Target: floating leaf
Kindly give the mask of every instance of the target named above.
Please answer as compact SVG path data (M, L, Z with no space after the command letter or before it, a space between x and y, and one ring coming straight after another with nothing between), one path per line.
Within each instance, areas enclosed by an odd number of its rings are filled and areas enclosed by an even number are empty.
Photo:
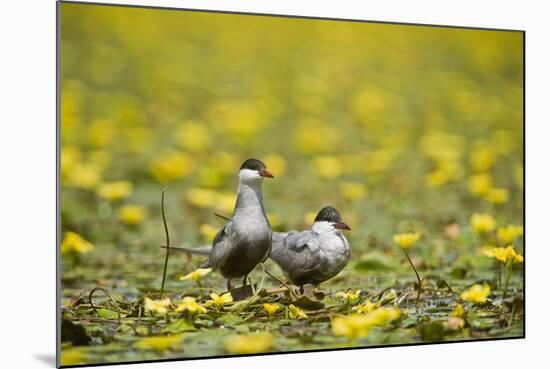
M196 329L193 324L192 322L185 318L181 318L181 319L176 320L170 324L165 328L162 331L162 333L172 333L172 334L191 331L196 331Z
M370 252L372 253L363 254L358 262L354 266L355 270L362 272L377 271L387 271L391 270L396 269L397 266L395 262L385 255L381 253L377 252Z
M183 338L181 334L177 335L167 336L156 336L144 337L134 344L134 347L140 349L152 349L161 352L171 348L174 348L179 346Z

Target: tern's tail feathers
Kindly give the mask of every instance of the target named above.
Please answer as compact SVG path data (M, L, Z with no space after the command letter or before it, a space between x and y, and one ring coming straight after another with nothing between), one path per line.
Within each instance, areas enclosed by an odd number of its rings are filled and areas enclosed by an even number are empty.
M189 247L173 246L169 248L172 250L176 250L186 252L191 254L208 256L212 250L212 246L210 245L205 245L203 246L193 247ZM166 248L165 246L162 247Z

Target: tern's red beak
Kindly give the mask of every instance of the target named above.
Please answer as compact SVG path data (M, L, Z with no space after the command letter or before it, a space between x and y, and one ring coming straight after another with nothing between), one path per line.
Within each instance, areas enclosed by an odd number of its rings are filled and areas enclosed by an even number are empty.
M260 170L259 175L262 177L270 178L274 178L273 174L267 170L265 169L261 171Z
M338 229L349 230L351 230L350 226L343 222L337 222L339 223L334 223L334 225L333 226Z

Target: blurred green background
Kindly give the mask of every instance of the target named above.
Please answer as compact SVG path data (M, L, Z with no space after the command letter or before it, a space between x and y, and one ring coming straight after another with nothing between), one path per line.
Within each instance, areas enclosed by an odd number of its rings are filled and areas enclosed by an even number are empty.
M160 285L164 237L160 214L160 189L168 183L167 212L173 244L208 244L222 223L212 212L231 215L240 163L251 156L263 160L277 178L264 184L264 197L269 217L275 230L309 227L316 212L325 205L335 205L353 230L348 235L355 258L375 251L392 260L403 258L391 240L393 233L414 230L423 234L417 253L421 270L440 270L458 265L475 266L487 272L490 260L483 262L480 247L498 240L477 238L469 225L472 213L489 213L500 226L523 223L523 33L515 32L367 23L85 5L62 3L61 8L61 143L62 229L78 234L83 239L66 243L62 257L62 284L65 303L78 290L102 284L126 296L136 296L139 287ZM169 268L169 287L180 290L186 284L175 277L194 269L199 261L189 262L184 255L174 255Z

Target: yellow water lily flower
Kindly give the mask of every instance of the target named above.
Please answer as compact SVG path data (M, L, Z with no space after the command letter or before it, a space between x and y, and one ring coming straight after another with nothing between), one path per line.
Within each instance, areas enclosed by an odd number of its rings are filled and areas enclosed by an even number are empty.
M269 154L264 157L264 162L269 169L273 173L278 177L282 176L284 174L286 167L286 160L281 155L273 153Z
M382 326L393 321L397 319L401 316L401 311L397 308L391 308L381 307L376 309L375 309L368 313L363 315L366 322L369 326Z
M507 227L502 227L498 228L497 232L497 236L500 241L505 244L510 244L514 242L517 237L521 237L523 234L523 226L509 225L505 226Z
M115 181L113 182L105 182L99 185L96 191L98 196L110 201L115 201L123 199L129 197L133 190L133 184L128 181Z
M464 317L465 313L465 310L463 305L461 304L456 304L456 305L450 315L454 317L458 317L460 318Z
M233 298L230 292L225 293L221 295L221 296L215 293L210 294L210 296L211 300L206 301L206 306L213 306L217 308L218 310L222 310L224 306L225 305L229 303L233 302Z
M379 307L381 305L378 303L374 303L369 300L368 300L363 303L364 304L359 305L356 311L359 314L365 314L370 312Z
M154 336L146 337L142 338L133 345L135 348L142 349L150 349L154 350L158 352L162 352L166 350L179 347L183 338L182 333L177 335L165 336Z
M340 291L335 294L336 297L342 299L347 304L352 304L358 301L359 299L360 294L361 290L353 291L354 290L349 290L345 292Z
M326 155L324 156L319 156L313 160L313 166L316 172L320 177L328 179L333 179L341 176L343 172L343 168L340 162L337 157L333 156Z
M475 284L468 289L464 291L460 294L461 299L465 301L476 303L486 303L487 299L491 292L490 286L486 285Z
M519 263L523 262L523 256L516 253L513 246L511 245L504 247L496 247L488 248L483 251L486 256L492 257L496 258L499 262L505 263L510 260L514 263Z
M166 298L161 300L154 300L147 297L145 297L144 302L144 306L146 311L162 314L166 314L171 304L171 302L170 298Z
M202 208L207 208L213 206L217 200L217 192L213 190L205 188L196 187L188 190L185 195L185 198L187 202L197 207Z
M65 365L69 365L86 364L87 360L87 356L80 346L75 348L61 348L61 364L65 366Z
M472 227L476 233L480 234L484 234L490 232L495 229L496 225L496 221L491 215L483 213L474 213L471 217L470 222Z
M269 303L265 303L262 305L264 310L265 310L269 317L273 316L276 312L280 310L281 306L279 304Z
M71 231L67 231L64 236L64 238L61 244L61 253L63 254L72 253L70 252L85 254L94 251L95 248L93 244L92 244L76 233Z
M308 317L306 313L300 308L292 304L288 305L290 318L295 319L299 319L306 318Z
M480 147L472 152L470 156L470 163L475 172L480 172L487 171L494 165L496 161L496 157L493 151L489 147L485 146L484 147Z
M509 200L510 194L508 189L504 188L491 188L487 194L486 195L485 199L490 202L496 205L499 205L505 203Z
M393 238L394 242L398 244L401 248L408 249L418 241L421 235L419 232L409 232L407 233L403 233L394 235Z
M224 343L226 350L231 353L240 354L250 354L254 353L265 352L273 347L274 339L275 337L270 332L264 332L251 334L230 336Z
M212 226L208 224L201 224L199 227L199 233L201 234L202 238L205 242L211 243L214 239L217 233L218 233L218 229L217 229Z
M151 173L154 179L161 183L167 183L176 181L185 177L190 173L193 167L193 161L190 155L178 152L171 152L155 160L151 165Z
M137 205L123 205L118 211L118 218L123 222L128 225L134 226L142 223L146 216L146 211L145 207Z
M492 177L487 173L481 173L483 174L472 175L469 179L469 189L472 194L479 197L484 196L489 192L492 187Z
M340 186L341 191L344 198L350 201L358 200L363 198L367 195L367 191L366 187L363 183L359 182L343 182Z
M176 304L176 308L175 311L178 312L184 312L186 311L193 315L194 314L206 313L207 312L206 308L199 304L194 297L189 296L185 296L182 301Z
M347 337L350 341L354 341L355 339L363 337L367 337L370 331L370 327L365 320L363 315L356 314L352 314L348 316L338 316L332 319L331 323L331 327L333 335L338 336L342 336Z
M196 282L200 281L201 279L212 271L212 268L200 268L183 276L178 279L181 280L192 280Z
M193 120L189 120L180 125L175 132L175 137L179 146L192 152L205 152L210 147L210 135L209 130L205 123Z

